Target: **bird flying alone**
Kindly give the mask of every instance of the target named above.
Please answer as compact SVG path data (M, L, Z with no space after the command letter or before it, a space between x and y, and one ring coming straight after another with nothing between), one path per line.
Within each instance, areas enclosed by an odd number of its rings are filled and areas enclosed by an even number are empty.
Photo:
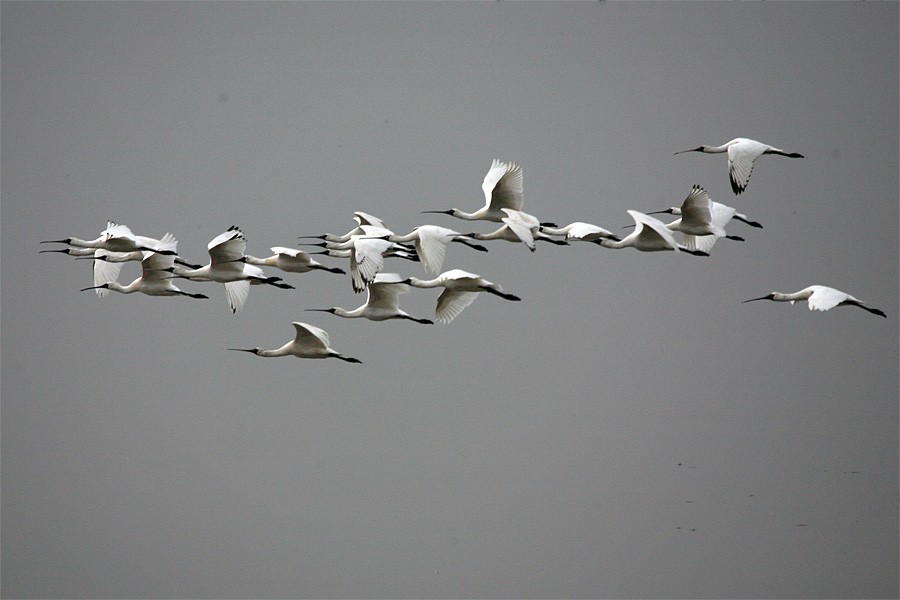
M429 210L422 213L437 213L448 214L457 218L467 220L482 220L500 222L507 216L501 209L506 208L518 211L522 209L524 201L522 167L514 163L494 159L491 168L485 176L482 186L485 198L485 206L474 212L469 213L456 208L445 210Z
M741 194L747 186L755 160L764 154L775 154L793 158L805 158L802 154L785 151L751 139L743 138L736 138L720 146L702 145L696 148L675 152L675 154L690 152L717 153L728 153L728 167L731 184L734 194Z
M869 312L886 318L886 314L881 310L869 307L856 298L846 293L830 287L818 285L813 285L794 293L786 293L773 292L765 296L742 301L744 303L761 300L769 300L777 302L788 302L792 304L806 300L810 311L827 311L837 306L856 306Z

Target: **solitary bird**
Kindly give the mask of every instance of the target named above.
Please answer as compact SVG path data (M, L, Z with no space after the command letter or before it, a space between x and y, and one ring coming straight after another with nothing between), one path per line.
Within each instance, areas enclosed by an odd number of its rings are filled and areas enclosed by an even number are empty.
M595 241L603 247L617 249L631 247L643 252L668 251L680 251L699 256L709 256L707 252L688 248L676 241L671 230L663 223L655 218L634 210L627 210L628 214L635 220L635 230L623 239L618 241L607 238L600 238Z
M793 303L806 300L810 310L826 311L837 306L856 306L869 312L886 318L886 314L881 310L868 307L856 298L846 293L830 287L818 285L813 285L794 293L783 294L785 293L774 292L762 297L743 301L743 303L761 300L771 300L777 302L788 302Z
M714 146L702 145L697 148L676 152L675 154L690 152L717 153L728 152L728 166L731 184L734 194L741 194L747 186L755 160L763 154L776 154L792 158L805 158L800 153L786 152L782 150L754 140L745 138L736 138L720 146Z
M524 212L507 208L500 209L506 216L502 219L503 225L495 231L486 234L478 233L470 233L469 236L479 241L496 240L503 240L516 243L521 242L531 251L535 252L535 240L546 241L558 245L568 245L567 241L554 239L541 231L543 224L534 216Z
M426 272L433 275L438 273L444 261L448 245L452 242L457 242L483 252L488 252L487 248L474 242L472 237L447 228L431 225L422 225L417 227L409 234L402 236L393 236L389 238L391 242L399 243L414 242L415 251Z
M163 276L167 269L173 265L177 241L168 232L160 242L155 250L144 251L141 263L142 269L142 275L125 287L116 281L108 281L101 284L85 288L80 291L99 289L112 290L120 293L127 294L138 292L152 296L172 296L181 295L199 299L207 299L207 295L187 293L181 290L173 283L171 278ZM167 254L162 251L173 251Z
M365 304L353 310L348 310L338 307L323 309L305 309L309 311L329 312L343 318L364 318L374 321L382 321L390 319L405 319L424 324L433 324L432 320L415 318L399 308L399 295L410 292L410 286L404 282L397 273L379 273L367 287L368 298Z
M503 162L498 159L494 159L491 167L484 179L482 186L485 198L485 206L474 212L469 213L456 208L445 210L429 210L422 213L437 213L448 214L457 218L467 220L483 220L501 222L507 215L500 209L507 208L520 211L524 202L522 167L512 162Z
M315 260L307 253L301 250L282 247L271 247L270 249L273 255L265 258L259 258L249 255L245 255L238 260L255 266L271 266L286 272L304 273L315 270L324 270L332 273L347 274L343 269L336 267L328 267Z
M358 359L344 356L330 347L330 341L328 333L322 329L302 322L292 322L296 332L295 338L280 348L272 350L265 350L258 347L250 349L229 348L229 350L248 352L264 357L275 357L292 355L301 358L337 358L344 361L354 363L362 363Z
M485 279L478 275L458 269L454 269L443 273L436 278L428 280L411 277L402 282L419 288L430 288L441 287L445 288L438 298L435 314L438 322L445 324L449 323L474 301L479 292L487 292L511 301L520 301L519 297L503 292L500 286Z

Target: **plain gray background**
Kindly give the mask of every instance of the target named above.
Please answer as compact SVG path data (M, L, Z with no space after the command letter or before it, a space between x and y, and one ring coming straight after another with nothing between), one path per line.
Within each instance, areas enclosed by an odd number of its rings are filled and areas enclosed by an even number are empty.
M2 2L2 592L5 597L806 597L898 597L898 3L158 3ZM614 229L632 223L625 210L656 210L679 204L694 184L764 224L763 230L730 224L747 242L719 241L709 258L599 248L491 243L488 255L454 244L443 267L477 272L524 299L514 304L486 294L448 326L346 320L302 309L360 305L347 276L281 274L297 290L253 289L242 313L229 314L221 284L178 283L210 300L78 292L91 283L91 264L58 254L39 254L41 240L97 236L110 218L146 235L176 234L182 256L205 264L207 242L233 224L242 227L257 257L274 245L294 246L298 235L348 231L356 209L378 215L400 234L426 222L472 232L495 228L419 211L482 206L481 180L495 157L524 165L526 211L561 225L580 219ZM805 154L804 160L762 156L744 195L731 194L724 156L672 153L741 136ZM328 329L335 348L365 363L255 358L226 347L278 347L293 336L294 319ZM805 305L740 302L772 291L793 292L813 283L834 286L888 312L885 320L852 307L812 314ZM400 304L416 316L431 317L438 291L414 289ZM421 265L391 260L388 270L422 277ZM130 263L119 280L127 284L140 270Z

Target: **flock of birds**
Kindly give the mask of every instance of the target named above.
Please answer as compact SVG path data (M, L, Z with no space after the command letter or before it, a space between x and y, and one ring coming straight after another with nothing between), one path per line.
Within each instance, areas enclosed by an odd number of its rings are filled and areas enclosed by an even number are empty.
M725 227L733 218L754 227L763 227L733 208L711 200L703 188L695 185L680 206L649 213L627 210L634 221L634 231L622 239L605 228L578 221L561 228L522 211L524 200L522 167L495 159L483 182L485 206L472 213L456 209L422 212L447 214L462 220L499 222L502 226L490 233L464 233L434 225L421 225L405 236L393 233L380 219L364 212L354 212L355 228L343 235L300 236L322 241L307 244L324 248L313 253L286 247L271 247L272 256L260 258L245 254L247 241L238 227L232 227L208 243L210 262L206 265L189 264L177 255L177 240L168 232L160 239L134 235L127 226L111 222L96 240L70 238L41 242L67 244L67 248L41 252L60 252L93 261L94 286L84 288L105 297L110 290L125 294L139 292L152 296L185 296L204 300L207 295L183 291L173 282L177 279L223 283L232 314L241 310L253 285L269 285L284 289L294 289L281 278L265 274L264 266L295 274L318 270L347 275L344 269L324 265L310 255L319 254L350 260L350 278L354 292L367 291L367 302L353 311L338 307L307 310L328 312L340 317L374 320L405 319L432 325L432 320L414 317L399 308L399 296L415 288L443 288L435 307L435 321L449 324L484 291L512 302L521 299L478 275L457 268L440 273L449 243L457 243L485 253L488 249L479 241L502 240L524 244L533 252L538 241L564 245L580 240L615 249L630 247L642 252L675 251L706 257L718 239L744 240L725 231ZM682 152L727 153L729 176L734 194L741 194L747 186L755 160L766 153L802 159L799 153L790 153L747 138L737 138L721 146L703 146ZM295 338L276 350L231 348L265 357L294 355L299 358L335 358L359 364L360 360L342 355L331 347L328 332L308 323L294 322ZM745 301L807 302L810 310L826 311L837 306L856 306L886 318L885 312L865 305L857 298L828 286L813 285L791 294L775 292ZM386 258L392 257L419 262L432 280L383 272ZM126 286L117 281L124 262L141 261L142 275ZM667 224L650 215L666 213L680 218Z

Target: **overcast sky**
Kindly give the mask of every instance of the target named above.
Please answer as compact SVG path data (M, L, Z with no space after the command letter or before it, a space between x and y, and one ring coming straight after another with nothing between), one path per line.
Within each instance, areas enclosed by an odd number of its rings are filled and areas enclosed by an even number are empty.
M2 592L4 597L107 598L499 597L586 598L885 598L898 596L898 14L897 2L709 3L360 3L2 2ZM298 235L347 232L357 209L375 214L401 235L424 223L488 232L496 226L421 211L482 206L481 181L495 157L524 166L525 210L560 225L583 220L620 232L630 209L649 211L680 204L695 183L765 226L728 225L745 243L720 240L708 258L574 244L568 247L491 242L487 254L454 244L443 266L477 272L523 299L517 304L484 294L449 325L349 320L303 309L361 305L347 275L278 273L296 290L254 287L242 313L231 315L220 283L178 282L209 300L79 292L91 283L91 262L41 251L41 240L96 237L111 219L153 238L172 232L185 259L205 264L207 242L233 224L244 229L250 255L265 256L270 246L296 246ZM762 156L743 195L732 194L724 156L674 151L750 137L805 157ZM292 338L296 319L326 328L336 349L364 363L258 357L226 348L277 348ZM814 284L833 286L887 312L887 320L850 306L814 314L803 305L741 301ZM412 290L400 305L418 317L433 317L437 290ZM390 259L386 270L423 277L421 265ZM132 262L119 279L127 284L141 272Z

